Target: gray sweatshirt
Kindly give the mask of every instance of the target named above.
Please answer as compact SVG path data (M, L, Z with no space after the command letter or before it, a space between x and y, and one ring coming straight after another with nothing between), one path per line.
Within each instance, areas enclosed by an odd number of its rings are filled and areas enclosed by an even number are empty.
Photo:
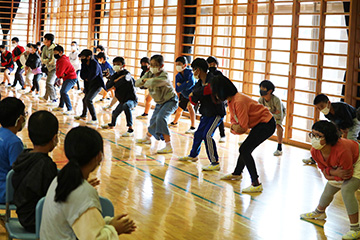
M176 96L176 94L171 81L170 81L168 77L168 73L166 71L162 71L159 76L155 76L154 74L149 71L144 74L144 76L139 79L135 82L135 86L138 87L142 87L142 86L148 89L151 96L157 104L162 104L166 102L175 96ZM143 83L143 79L150 79Z
M53 43L50 47L44 46L41 55L41 62L47 66L49 72L55 70L56 66L56 60L54 57L54 52L55 44Z

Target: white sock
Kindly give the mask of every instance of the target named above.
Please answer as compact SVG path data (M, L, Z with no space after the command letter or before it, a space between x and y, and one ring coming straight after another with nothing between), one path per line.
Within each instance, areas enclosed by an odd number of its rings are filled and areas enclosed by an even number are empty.
M166 148L172 148L170 140L169 142L166 142Z

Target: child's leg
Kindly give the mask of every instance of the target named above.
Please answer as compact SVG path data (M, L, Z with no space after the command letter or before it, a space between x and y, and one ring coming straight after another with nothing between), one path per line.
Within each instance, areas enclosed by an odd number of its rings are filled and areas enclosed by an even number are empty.
M118 99L115 97L114 96L109 106L109 108L111 108L116 104L114 103L118 102Z
M165 102L160 109L157 115L156 122L156 126L155 131L156 135L160 136L162 135L166 143L170 142L170 133L167 122L171 114L176 110L177 106L177 101L173 100L168 100L170 101ZM165 137L167 138L167 141L166 140L164 136L167 135L169 136Z
M199 155L204 134L203 133L207 124L207 120L209 120L202 117L201 117L199 125L195 133L194 134L193 144L189 156L194 158L198 156Z
M107 95L107 90L106 92L103 88L103 90L101 90L102 95L102 99L105 99Z
M225 130L224 123L222 120L219 126L220 137L225 137Z
M97 119L95 108L93 104L93 100L98 94L101 90L101 87L97 87L99 88L94 88L90 89L85 100L86 101L86 105L89 110L90 113L92 117L93 122L94 121L98 120Z
M62 100L62 105L63 106L58 106L62 108L64 105L65 102L68 111L71 111L72 109L71 101L69 97L68 92L71 88L72 89L75 84L77 80L78 79L69 79L64 81L62 87L60 91L61 98L60 101L60 105Z
M4 82L7 82L9 85L10 81L10 70L9 69L5 69L4 74Z
M145 99L145 108L144 113L147 114L148 114L151 106L151 102L152 98L149 93L147 89Z
M353 224L358 224L358 219L359 218L358 213L358 202L355 196L355 193L360 186L360 179L353 177L351 179L347 180L342 184L341 191L345 207L349 216L350 223ZM358 229L356 230L360 230L358 225L357 227Z
M217 116L215 117L205 117L203 118L208 118L207 123L204 129L203 133L203 137L205 144L208 157L211 163L214 164L218 163L218 157L216 144L213 138L214 133L216 129L222 121L222 117L221 116Z
M276 125L277 133L278 149L276 150L282 151L282 148L281 144L282 146L283 134L283 127L279 124Z
M182 108L178 107L177 111L176 112L175 119L174 117L173 123L177 123L182 114L183 110Z
M132 109L137 105L137 101L132 100L128 100L128 101L124 103L123 108L124 111L126 116L127 126L130 128L132 128L133 123L132 120Z
M117 117L120 115L123 110L123 104L119 103L117 107L113 110L112 115L111 126L116 126Z
M191 123L191 127L195 127L195 112L193 107L191 103L190 102L187 104L187 108L189 112L190 116Z

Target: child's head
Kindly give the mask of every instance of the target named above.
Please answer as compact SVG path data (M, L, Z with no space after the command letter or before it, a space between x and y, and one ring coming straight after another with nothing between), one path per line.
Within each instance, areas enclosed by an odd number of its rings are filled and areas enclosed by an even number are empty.
M45 46L50 47L54 40L54 35L50 33L48 33L44 35L44 39L43 41L44 45L47 45Z
M331 104L331 103L328 97L324 94L319 94L314 98L314 102L313 102L317 109L326 115L330 112Z
M217 75L213 77L210 82L211 87L213 96L217 99L224 101L228 99L230 97L234 96L238 91L235 85L226 77L222 75Z
M19 38L17 37L13 37L11 41L12 41L13 48L14 47L16 47L17 46L19 42Z
M34 53L37 52L38 48L39 47L35 44L30 44L30 53Z
M156 54L158 55L153 55L150 60L150 70L153 74L157 74L157 73L161 72L164 65L164 59L162 55Z
M209 68L211 67L215 67L215 69L217 68L219 64L217 58L213 56L209 56L206 60L207 64L208 62Z
M175 60L176 68L176 69L178 72L182 72L186 67L188 62L187 61L187 60L185 56L181 56L179 57Z
M13 127L16 132L21 131L25 125L26 121L26 117L25 106L23 102L21 100L14 97L8 97L0 101L0 123L2 127L9 128Z
M113 68L115 72L118 72L122 70L125 66L125 61L123 57L115 57L113 60Z
M0 52L3 53L6 51L6 46L2 44L0 46Z
M106 56L104 52L101 52L96 55L96 59L97 59L99 64L104 64L106 61Z
M312 128L312 132L309 135L312 141L312 146L316 149L320 150L325 144L328 144L332 146L335 145L340 137L340 134L337 128L332 122L326 120L322 120L313 124Z
M64 53L64 49L61 45L57 45L54 49L54 57L55 59L59 59L63 54Z
M88 127L80 126L70 130L65 137L64 146L65 154L69 161L59 173L58 176L58 185L56 189L55 202L65 202L69 194L80 185L88 176L88 174L95 170L100 164L103 158L103 140L100 134L95 130Z
M260 91L260 95L263 96L270 95L274 92L275 88L274 84L271 81L267 80L263 80L259 85Z
M194 77L197 79L199 79L201 73L205 73L206 74L208 70L208 65L204 58L196 58L191 64L192 69L194 74Z
M74 52L78 50L78 45L76 41L72 41L71 44L71 48L72 52Z
M49 153L57 146L58 142L58 137L59 123L56 117L51 113L47 111L42 110L34 113L30 116L28 123L28 131L29 137L34 146L39 146L46 147Z
M31 51L31 45L33 44L29 43L26 45L26 52L30 53Z
M142 58L141 58L140 62L141 66L147 66L147 68L150 64L150 59L148 57L144 57Z
M82 65L83 64L85 64L92 59L93 55L92 51L88 49L83 49L85 50L82 50L80 54L77 56L81 58Z
M98 45L96 48L96 54L95 52L96 55L102 52L105 52L105 49L102 45Z

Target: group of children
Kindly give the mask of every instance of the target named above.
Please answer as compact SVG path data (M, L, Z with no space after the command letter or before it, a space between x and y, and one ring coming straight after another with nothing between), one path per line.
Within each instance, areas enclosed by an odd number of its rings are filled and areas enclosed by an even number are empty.
M78 120L86 120L88 109L91 116L90 124L98 124L93 99L103 90L103 99L107 91L113 91L118 105L112 113L111 122L101 126L105 129L115 128L118 117L124 110L128 129L122 136L129 137L134 135L132 111L137 105L136 87L146 89L146 98L145 112L137 118L147 118L152 98L156 104L144 137L135 141L139 144L151 144L151 137L165 141L165 147L156 152L160 154L173 153L169 127L176 126L184 110L189 112L191 124L186 133L193 133L194 137L190 154L179 158L179 161L194 162L198 160L202 141L204 141L207 155L210 163L202 168L205 172L220 170L219 157L213 136L215 131L219 126L221 139L225 137L223 119L226 114L226 106L230 107L231 133L238 135L248 132L248 136L240 146L237 164L233 172L222 176L222 180L241 180L244 167L248 170L252 184L241 191L247 193L254 193L263 191L252 152L277 130L278 144L274 156L282 156L282 125L286 111L280 99L274 95L275 85L266 79L259 84L260 98L256 101L237 90L236 86L217 69L218 63L215 57L194 59L189 69L186 57L178 57L175 61L177 73L174 87L164 68L164 58L160 55L141 59L142 71L140 78L135 81L130 72L125 69L125 59L121 57L113 58L113 67L108 63L103 47L99 46L95 58L92 51L88 49L83 50L78 55L75 41L73 43L71 58L65 56L63 47L53 44L53 35L45 35L44 46L40 57L36 45L31 44L25 65L25 73L30 67L34 78L41 73L45 65L47 69L47 84L44 99L49 98L52 103L57 101L53 88L54 78L62 79L59 105L53 111L62 111L66 114L74 114L68 92L76 84L79 73L84 82L83 112L74 118ZM0 161L4 162L4 167L0 168L0 199L4 201L6 173L12 168L15 172L13 183L15 189L14 202L18 207L19 220L24 227L30 231L34 230L34 213L37 200L46 195L45 207L46 211L41 229L42 236L56 236L86 238L93 236L113 236L134 231L136 227L133 221L122 215L109 220L101 217L98 195L91 185L98 185L98 180L85 181L101 162L103 157L103 145L101 135L95 130L85 127L74 128L66 135L64 151L69 162L58 174L54 163L48 155L56 146L58 141L58 122L54 115L46 111L35 112L29 119L28 128L30 138L34 145L34 149L23 150L22 142L15 134L24 127L26 119L25 105L18 99L9 97L0 102ZM360 185L358 173L359 146L356 142L360 129L360 123L356 116L356 110L345 102L331 103L326 95L320 94L314 98L314 105L332 122L322 121L315 123L309 136L312 143L311 154L328 181L316 211L300 215L306 219L313 218L322 219L326 217L325 210L332 200L335 193L341 189L351 224L350 231L343 236L344 239L355 239L360 236L360 229L358 221L358 206L354 194ZM14 69L7 52L0 46L7 74ZM36 186L25 185L21 183L31 178L43 183ZM201 115L199 126L195 129L195 110L198 106ZM94 218L98 224L93 226L88 231L88 218ZM168 125L170 115L176 111L174 120ZM33 190L31 199L26 198L29 188ZM89 199L87 204L78 201L85 196ZM23 50L19 47L15 52L16 57ZM81 64L74 66L76 55ZM60 223L56 226L51 224L55 218ZM33 80L33 89L38 92L38 87ZM21 57L15 61L21 64ZM17 81L24 82L17 75ZM18 75L23 73L20 69ZM44 175L38 174L45 171Z

